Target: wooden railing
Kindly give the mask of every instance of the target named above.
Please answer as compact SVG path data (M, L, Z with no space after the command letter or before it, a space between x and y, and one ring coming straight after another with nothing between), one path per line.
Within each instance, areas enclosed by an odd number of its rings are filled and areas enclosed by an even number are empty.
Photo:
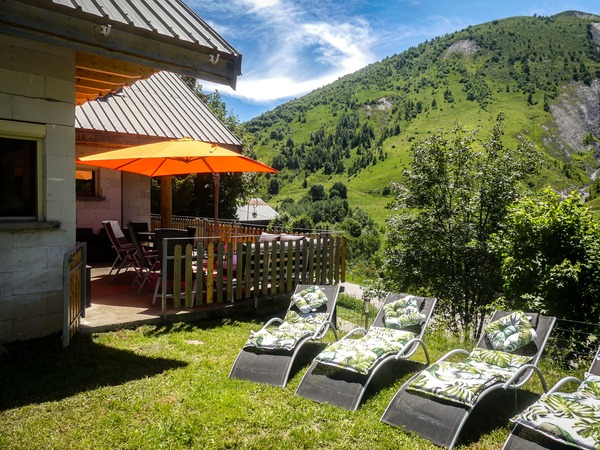
M260 242L257 235L229 235L228 239L197 236L192 244L189 240L180 238L170 255L167 251L167 238L163 242L162 280L174 280L170 283L163 283L162 299L163 315L167 310L167 303L171 298L175 308L200 306L245 300L272 295L292 292L297 284L335 284L345 281L345 272L346 240L344 236L327 233L305 236L302 240L266 242ZM174 274L166 273L168 266L173 267ZM167 265L167 260L173 260L173 265Z
M259 235L267 230L267 226L253 226L242 224L239 222L221 220L217 223L216 234L215 231L214 221L206 218L174 216L172 219L172 228L185 229L189 227L196 227L196 237L205 239L204 245L208 245L208 240L215 238L226 244L252 241L255 236ZM161 221L160 216L151 215L151 229L154 230L161 227ZM280 230L274 229L273 232L280 232Z

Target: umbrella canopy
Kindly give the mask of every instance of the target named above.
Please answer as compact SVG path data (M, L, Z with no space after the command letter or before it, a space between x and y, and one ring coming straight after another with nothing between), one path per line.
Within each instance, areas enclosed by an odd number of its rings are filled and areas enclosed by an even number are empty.
M275 169L260 162L213 143L198 141L191 138L171 140L121 149L78 158L77 162L115 170L125 171L154 177L159 176L183 175L199 173L213 173L215 185L215 232L218 218L218 203L219 173L238 172L260 172L277 173Z
M269 166L216 144L198 141L190 138L177 139L115 150L79 158L77 162L95 165L99 167L136 173L146 175L151 177L169 175L183 175L197 173L256 172L265 172L276 173L277 171Z

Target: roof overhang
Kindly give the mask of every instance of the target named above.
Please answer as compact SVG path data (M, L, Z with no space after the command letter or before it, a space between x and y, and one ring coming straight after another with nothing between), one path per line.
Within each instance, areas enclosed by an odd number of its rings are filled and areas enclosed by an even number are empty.
M169 139L164 137L121 133L109 131L89 130L76 128L76 141L77 145L84 145L90 147L98 147L111 150L131 147L159 142L162 142ZM241 145L227 144L217 144L221 147L239 153L242 151Z
M76 69L77 105L132 84L136 81L147 77L160 70L164 70L230 86L235 89L237 76L241 74L241 64L242 56L231 47L212 47L143 29L105 17L87 13L81 10L58 4L48 0L0 0L0 32L76 50Z

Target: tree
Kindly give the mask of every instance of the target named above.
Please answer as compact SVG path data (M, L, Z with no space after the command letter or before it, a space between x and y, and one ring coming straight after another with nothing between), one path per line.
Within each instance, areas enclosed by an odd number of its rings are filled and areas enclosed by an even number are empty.
M280 188L278 179L276 178L271 178L268 188L268 194L273 195L277 195L279 192L279 188Z
M312 200L313 201L317 201L325 199L325 190L323 185L321 184L312 184L309 190L309 196Z
M360 236L362 232L362 227L361 223L357 220L351 217L347 217L340 223L338 227L339 229L347 232L350 236L355 238Z
M600 316L600 232L600 226L593 218L588 208L583 203L576 191L563 199L549 188L533 198L523 198L510 207L505 227L498 233L495 243L495 248L501 260L501 272L504 283L505 301L512 307L538 311L565 319L598 323Z
M338 198L343 199L347 199L347 188L345 184L341 182L335 182L329 191L329 198L331 199Z
M295 230L312 231L314 228L314 223L308 214L302 214L292 218L289 222L289 227Z
M383 278L392 289L423 291L438 298L441 309L451 323L477 335L482 327L486 306L494 300L501 287L500 262L490 247L491 235L497 231L505 217L508 205L517 198L520 183L528 174L530 169L538 166L536 153L531 144L523 142L514 149L505 149L501 140L503 133L503 114L499 114L489 139L479 144L476 140L477 131L469 131L457 125L450 134L442 130L414 144L411 149L412 162L411 170L407 171L405 186L398 186L394 206L403 210L388 221L387 247L384 252Z

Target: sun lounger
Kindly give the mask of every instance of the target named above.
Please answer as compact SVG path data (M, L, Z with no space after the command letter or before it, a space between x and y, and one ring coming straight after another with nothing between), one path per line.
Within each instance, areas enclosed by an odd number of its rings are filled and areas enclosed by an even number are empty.
M503 450L530 450L571 449L575 448L586 449L600 449L600 347L589 370L582 381L574 377L567 377L562 379L536 402L512 420L515 425L504 446ZM571 382L579 384L578 390L570 393L560 392L561 387Z
M335 312L339 286L321 285L317 286L297 285L284 320L277 318L271 319L258 331L253 333L240 352L234 363L230 373L230 378L244 379L260 383L284 387L287 383L292 367L300 352L307 343L319 340L331 329L336 333L335 324ZM312 299L317 299L317 303L312 303Z
M413 376L400 389L388 406L380 421L408 430L413 431L437 445L453 448L466 421L482 399L495 391L521 388L535 372L540 378L545 391L545 381L537 365L556 318L529 313L510 313L497 311L471 353L461 349L451 351L429 367ZM468 355L462 362L446 361L450 357L459 354Z
M416 297L403 294L389 293L368 332L363 328L358 328L351 331L343 338L329 346L315 358L297 388L296 394L322 403L326 403L350 410L357 409L371 381L377 373L391 362L410 358L419 347L423 348L429 365L429 357L427 349L422 339L433 310L436 300L432 298ZM355 340L360 334L364 335Z

